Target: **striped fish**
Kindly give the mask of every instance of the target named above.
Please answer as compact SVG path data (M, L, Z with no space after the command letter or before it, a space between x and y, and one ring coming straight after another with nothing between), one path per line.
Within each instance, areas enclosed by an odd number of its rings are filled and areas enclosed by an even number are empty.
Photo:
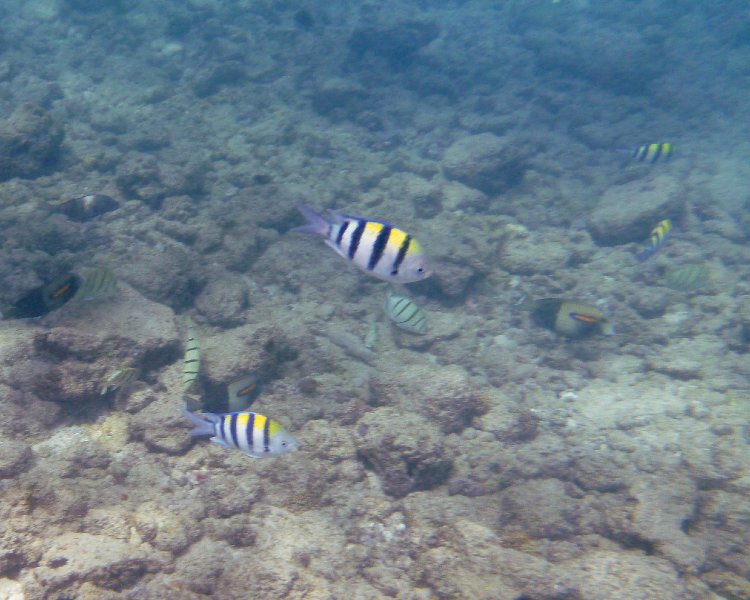
M385 300L384 307L385 312L388 317L397 327L414 334L422 335L427 332L427 322L425 312L408 298L391 293L389 293Z
M81 300L88 301L109 298L115 295L117 291L117 281L116 277L112 271L106 268L100 267L89 269L83 273L83 282L75 296L77 300Z
M187 393L193 388L198 377L200 366L200 344L197 329L192 319L188 316L186 320L187 324L187 338L185 346L185 351L183 373L183 393Z
M353 263L363 271L377 278L394 283L408 283L423 280L432 274L418 242L407 233L386 223L342 214L336 211L331 211L333 220L329 221L305 204L297 207L307 220L308 224L294 229L294 231L319 235L325 238L325 242L338 254Z
M670 158L674 150L673 144L669 143L654 143L640 146L634 149L632 156L633 159L640 162L647 162L652 164L660 160L665 161Z
M298 441L276 421L262 415L253 412L203 413L199 416L184 409L183 414L196 427L189 433L193 436L212 435L211 441L228 448L235 448L254 458L261 458L279 456L297 449Z
M137 380L140 375L139 369L132 367L125 368L118 368L109 373L105 379L101 389L101 395L105 395L111 391L119 389L124 389Z
M673 225L669 219L665 219L661 221L652 229L647 247L637 255L638 262L643 262L649 258L659 250L664 245L670 234Z

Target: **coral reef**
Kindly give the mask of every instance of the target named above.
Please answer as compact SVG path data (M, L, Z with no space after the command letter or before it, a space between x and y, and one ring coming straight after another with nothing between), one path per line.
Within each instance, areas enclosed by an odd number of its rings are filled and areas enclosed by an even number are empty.
M0 329L0 599L36 600L352 598L562 600L681 600L750 598L748 387L750 335L747 163L748 30L742 2L562 1L306 3L153 0L10 0L2 5L0 161L0 299L5 307L63 273L104 267L118 276L114 297L71 301L39 319L3 319ZM410 298L429 316L429 330L418 336L391 326L382 308L390 287L355 270L318 241L289 233L302 222L295 206L301 202L403 225L424 247L436 275L390 292ZM226 410L228 384L251 373L263 386L251 409L276 420L300 441L297 451L275 459L256 459L191 435L181 411L186 400L209 412ZM593 307L610 317L617 335L567 340L531 323L532 300L561 297ZM201 334L201 365L191 397L183 397L182 370L187 314ZM59 212L61 200L108 195L118 208L75 222ZM689 263L707 265L711 284L691 290L667 287L666 273ZM636 263L652 226L672 218L673 234L652 260ZM673 157L651 164L629 160L633 147L673 142ZM137 368L137 381L102 393L108 373Z

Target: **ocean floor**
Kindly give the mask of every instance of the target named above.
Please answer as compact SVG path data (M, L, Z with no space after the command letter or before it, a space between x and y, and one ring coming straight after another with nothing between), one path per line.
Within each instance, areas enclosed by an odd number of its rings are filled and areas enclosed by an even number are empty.
M746 3L561 0L303 3L202 0L11 0L0 6L0 300L5 307L62 273L106 266L119 280L115 297L70 302L41 318L0 321L0 600L239 599L750 600L750 160L750 33ZM313 237L295 233L299 203L395 223L421 242L436 272L426 281L396 287L367 276ZM200 337L201 372L187 402L211 411L222 405L227 384L251 372L263 383L252 410L277 420L300 441L298 451L259 460L189 435L183 380L187 314ZM538 325L528 309L540 298L564 298L598 308L612 321L616 335L569 339ZM428 331L422 336L394 327L382 309L389 289L409 298L427 314ZM111 196L119 209L74 220L59 202L93 194ZM630 159L632 149L650 143L674 143L673 157L650 164ZM638 262L654 226L668 218L673 229L651 258ZM129 366L139 370L136 382L102 394L109 373Z

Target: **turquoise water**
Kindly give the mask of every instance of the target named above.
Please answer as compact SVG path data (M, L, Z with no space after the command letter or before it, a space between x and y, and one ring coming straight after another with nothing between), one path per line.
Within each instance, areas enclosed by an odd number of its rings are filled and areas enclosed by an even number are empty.
M750 534L747 526L750 489L748 242L748 93L750 86L750 11L745 2L535 0L414 3L20 0L0 4L0 300L5 318L0 326L0 599L353 598L548 600L750 598ZM259 382L248 409L276 421L298 441L300 448L277 457L249 458L242 450L264 446L263 420L231 449L194 437L181 409L226 412L237 381ZM372 277L370 259L410 265L416 242L397 257L406 237L419 242L433 276L403 285ZM360 217L329 241L291 231L304 223L298 204ZM396 327L382 309L389 292L409 299L427 317L424 335ZM109 270L117 277L117 293L84 298L65 286ZM188 315L200 347L197 379L184 384ZM668 287L668 274L685 265L703 265L701 286ZM672 226L664 237L651 232L667 218Z

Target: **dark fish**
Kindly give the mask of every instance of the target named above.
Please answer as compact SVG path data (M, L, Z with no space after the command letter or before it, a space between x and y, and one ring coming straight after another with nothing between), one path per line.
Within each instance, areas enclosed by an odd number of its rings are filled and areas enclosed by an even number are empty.
M73 273L66 273L47 284L32 290L15 302L5 313L5 318L28 318L41 317L59 308L73 298L82 284L82 278Z
M259 379L255 374L248 374L236 380L228 385L228 406L230 412L246 410L258 397L262 390L262 384Z
M82 222L89 220L101 215L115 210L119 207L119 203L111 197L103 194L92 194L64 201L55 206L57 210L72 220Z
M647 162L652 164L660 160L665 161L670 158L674 150L673 144L669 143L653 143L640 146L634 149L632 156L633 159L640 162Z
M535 301L531 308L531 316L536 323L563 336L571 338L583 338L599 333L605 335L614 335L614 327L604 313L595 307L559 298L548 298Z
M672 228L672 222L668 219L664 219L657 224L652 230L649 239L648 246L641 252L637 256L638 262L643 262L649 258L659 250L664 244L670 235Z

